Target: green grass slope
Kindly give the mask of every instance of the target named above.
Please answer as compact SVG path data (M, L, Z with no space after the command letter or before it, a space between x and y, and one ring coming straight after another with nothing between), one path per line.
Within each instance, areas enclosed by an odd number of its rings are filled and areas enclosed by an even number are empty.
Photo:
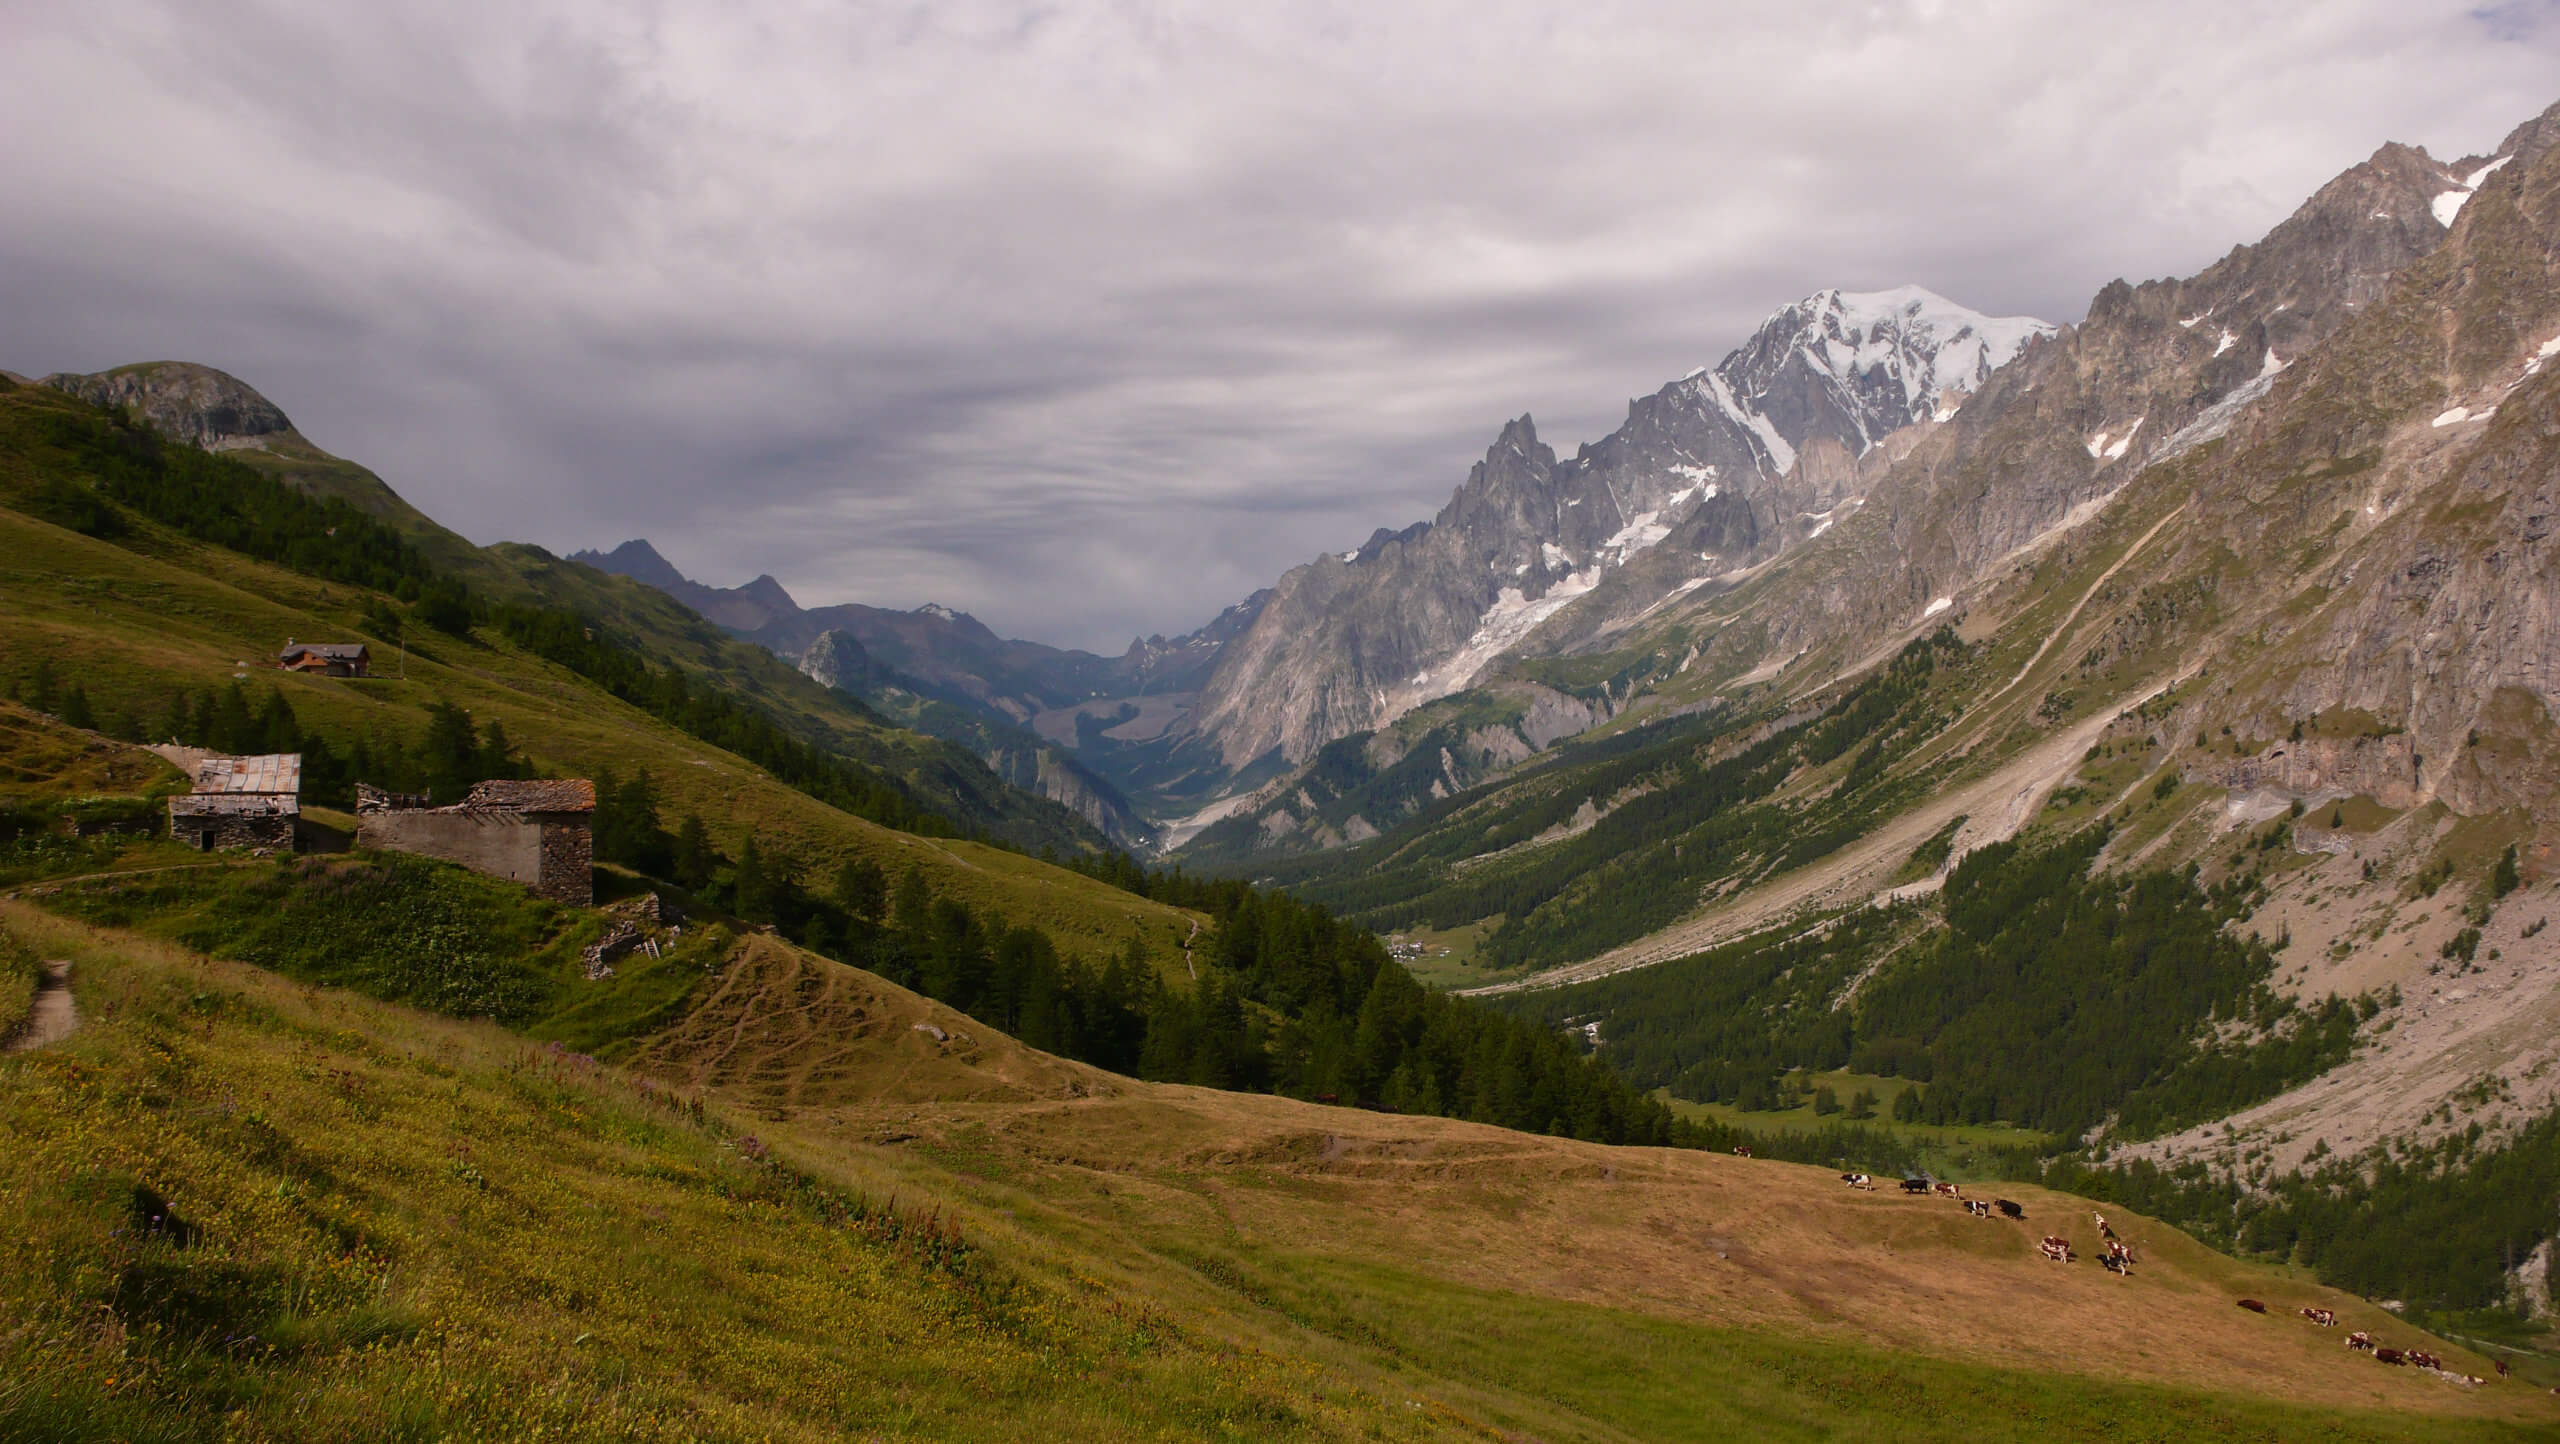
M2556 1419L2538 1388L2460 1388L2347 1353L2333 1332L2230 1308L2233 1294L2337 1303L2358 1327L2394 1328L2373 1311L2145 1229L2153 1264L2134 1282L2033 1260L2019 1231L1924 1201L1846 1194L1819 1171L1654 1150L1625 1150L1083 1074L990 1034L929 1045L905 1020L949 1016L875 978L861 985L888 1019L843 1065L909 1081L799 1108L674 1087L555 1048L0 902L0 925L36 953L70 959L84 1027L54 1048L0 1058L0 1371L0 1439L86 1440L527 1437L642 1439L1722 1439L1726 1438L2507 1440L2542 1436ZM972 1076L1083 1082L988 1093ZM2069 1201L2027 1190L2034 1215L2060 1227Z

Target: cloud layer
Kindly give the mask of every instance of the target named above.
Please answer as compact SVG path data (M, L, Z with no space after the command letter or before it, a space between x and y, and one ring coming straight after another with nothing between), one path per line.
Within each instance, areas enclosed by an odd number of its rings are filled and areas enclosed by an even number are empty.
M1976 308L2073 321L2105 280L2189 272L2271 226L2321 182L2393 138L2459 157L2560 96L2560 6L2233 3L1796 5L975 3L449 3L403 19L333 4L99 1L14 14L1 55L0 365L28 373L181 357L230 369L271 395L316 442L374 467L422 508L470 535L572 549L647 534L686 572L719 584L771 570L805 602L951 603L1011 634L1114 651L1133 633L1187 629L1304 558L1432 513L1505 417L1529 410L1561 448L1608 431L1630 397L1724 353L1770 309L1813 289L1921 283Z

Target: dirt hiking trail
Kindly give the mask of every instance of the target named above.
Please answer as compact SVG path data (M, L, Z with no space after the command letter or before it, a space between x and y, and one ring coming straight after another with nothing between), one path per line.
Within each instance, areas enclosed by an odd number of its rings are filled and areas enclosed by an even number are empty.
M69 987L70 963L66 960L49 960L44 963L44 974L38 983L27 1020L7 1045L7 1052L21 1052L51 1045L70 1036L78 1027L78 1012Z

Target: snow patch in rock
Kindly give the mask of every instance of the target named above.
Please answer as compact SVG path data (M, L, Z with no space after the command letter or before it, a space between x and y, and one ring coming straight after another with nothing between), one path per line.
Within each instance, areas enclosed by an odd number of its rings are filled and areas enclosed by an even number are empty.
M1768 419L1744 404L1735 396L1725 378L1712 370L1695 376L1695 383L1733 420L1752 434L1766 457L1766 467L1771 475L1782 475L1794 466L1795 450Z
M2218 340L2212 356L2218 357L2231 349L2237 342L2237 337L2231 330L2225 328L2220 331Z
M2432 427L2440 428L2459 423L2469 419L2471 414L2468 408L2463 406L2455 406L2437 415L2431 422Z
M1947 597L1940 597L1931 601L1924 610L1922 616L1923 620L1936 616L1952 608L1952 599Z
M2104 458L2108 460L2120 459L2124 456L2147 416L2139 417L2126 432L2103 452Z
M2177 324L2183 329L2191 329L2214 314L2210 308L2208 310L2195 316L2179 320Z
M1571 556L1552 543L1542 543L1542 558L1549 569L1556 570L1570 570L1572 563Z
M2532 357L2527 360L2523 375L2530 376L2536 374L2547 363L2556 356L2560 356L2560 335L2555 335L2553 338L2543 343Z
M2276 351L2271 346L2263 357L2261 370L2259 374L2260 378L2271 378L2289 364L2280 359Z
M2488 163L2457 183L2458 188L2438 193L2431 202L2431 210L2441 226L2450 228L2465 203L2487 177L2506 164L2513 157L2501 157Z
M1340 559L1347 564L1357 561L1359 554L1358 550L1354 549L1340 554Z

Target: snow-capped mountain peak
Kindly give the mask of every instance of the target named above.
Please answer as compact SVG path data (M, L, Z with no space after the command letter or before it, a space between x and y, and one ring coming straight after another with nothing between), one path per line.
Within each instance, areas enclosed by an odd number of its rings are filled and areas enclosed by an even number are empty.
M1833 430L1856 439L1860 452L1896 428L1933 416L1946 393L1970 391L2037 337L2054 333L2054 326L2032 317L1986 315L1913 284L1877 292L1819 291L1771 315L1754 336L1713 369L1742 411L1767 420L1779 434L1797 437Z

